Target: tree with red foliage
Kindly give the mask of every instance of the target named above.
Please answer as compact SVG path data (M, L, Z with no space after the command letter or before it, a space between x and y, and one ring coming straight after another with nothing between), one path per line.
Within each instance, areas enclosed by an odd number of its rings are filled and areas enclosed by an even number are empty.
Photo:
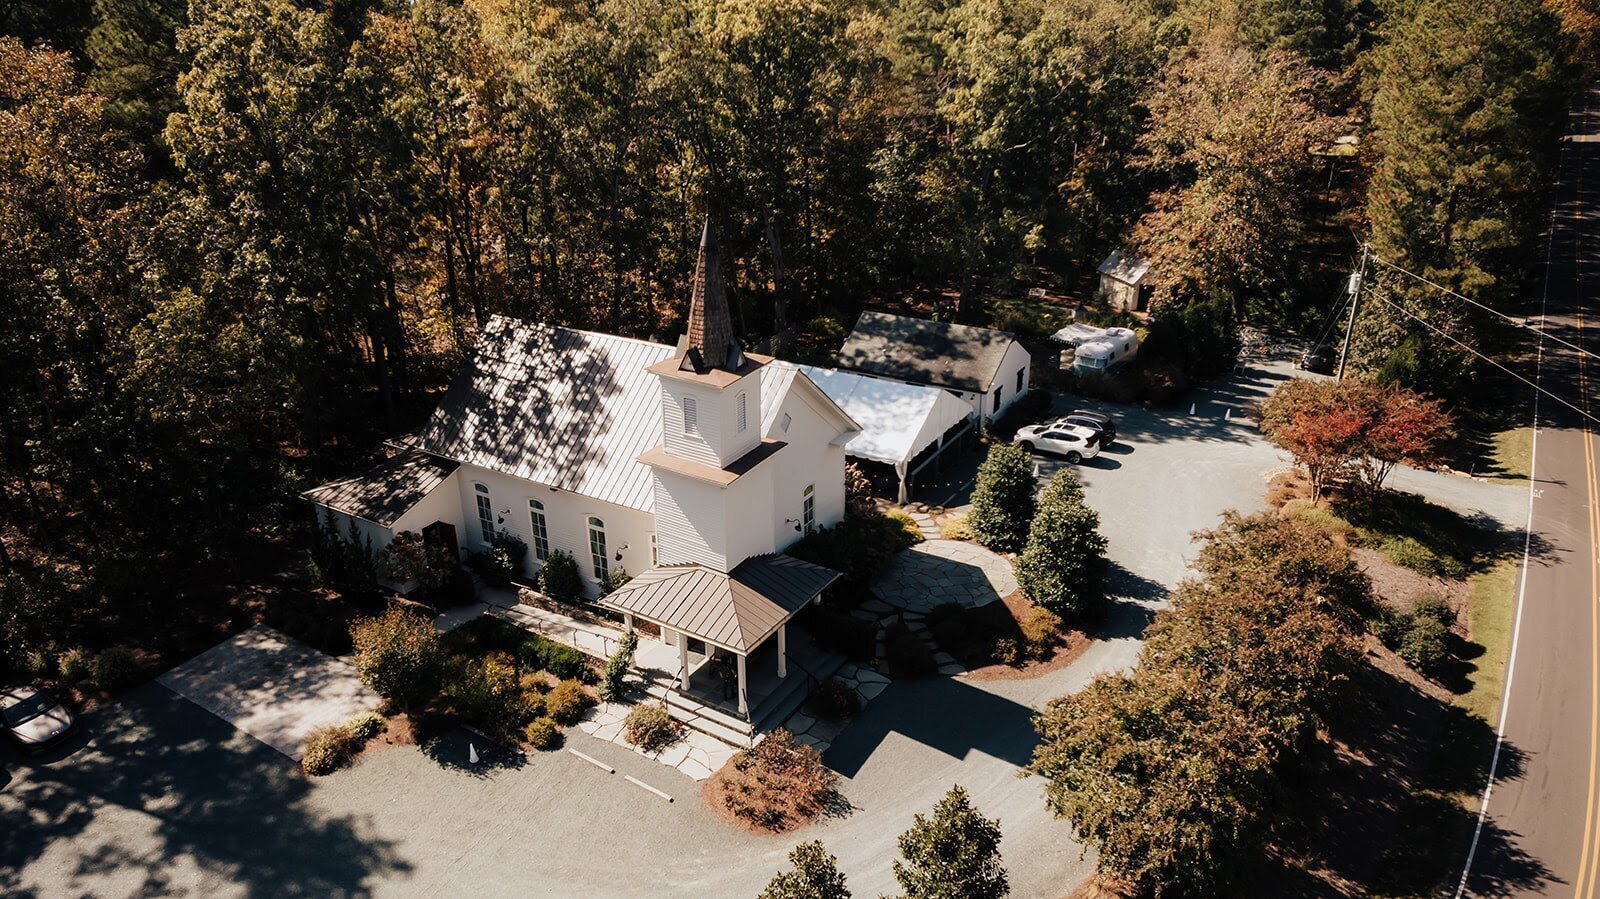
M1262 405L1261 428L1268 439L1291 454L1310 476L1314 499L1319 499L1330 480L1348 472L1353 474L1368 498L1376 494L1396 464L1402 463L1427 469L1441 464L1444 445L1454 433L1452 421L1439 402L1397 385L1383 386L1355 380L1341 382L1294 380L1278 388Z
M1354 463L1358 455L1366 416L1338 397L1338 384L1297 379L1280 387L1264 402L1261 412L1261 428L1269 440L1292 455L1296 463L1306 470L1311 482L1314 500L1320 498L1329 481Z

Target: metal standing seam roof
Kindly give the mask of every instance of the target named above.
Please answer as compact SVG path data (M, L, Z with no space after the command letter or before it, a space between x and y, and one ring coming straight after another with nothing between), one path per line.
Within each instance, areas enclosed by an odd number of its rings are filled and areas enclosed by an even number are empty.
M839 577L839 572L782 554L751 556L726 575L703 565L691 563L657 566L635 577L624 586L599 600L601 605L651 621L743 655L752 651Z
M838 354L839 367L892 379L986 394L997 377L1006 352L1015 341L1014 335L998 330L895 315L869 310L863 313Z
M862 428L846 445L846 452L852 456L892 464L909 461L947 430L973 414L970 406L944 389L877 378L855 372L775 361L773 366L789 370L787 380L775 376L763 382L763 402L769 416L775 414L776 400L765 395L770 391L775 398L797 372L806 376Z
M1151 264L1146 260L1125 255L1120 251L1112 251L1098 268L1098 274L1107 275L1128 284L1137 284L1148 272Z
M357 475L329 482L301 493L303 497L335 511L372 522L386 528L390 527L434 489L444 482L459 467L457 462L432 457L414 450L398 454Z
M493 316L487 322L471 356L447 390L432 416L416 436L415 445L427 452L637 510L654 511L651 471L636 458L662 441L659 381L645 369L676 354L674 348L650 342Z

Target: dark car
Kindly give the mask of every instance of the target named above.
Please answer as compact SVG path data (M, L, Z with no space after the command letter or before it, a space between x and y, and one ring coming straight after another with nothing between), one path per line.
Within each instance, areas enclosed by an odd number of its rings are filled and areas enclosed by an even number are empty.
M1112 419L1108 416L1100 413L1084 410L1077 410L1065 415L1062 421L1071 425L1090 429L1099 435L1099 446L1108 448L1116 439L1117 430Z
M1336 353L1331 347L1319 346L1306 351L1300 358L1299 367L1304 370L1320 374L1332 374L1336 364Z

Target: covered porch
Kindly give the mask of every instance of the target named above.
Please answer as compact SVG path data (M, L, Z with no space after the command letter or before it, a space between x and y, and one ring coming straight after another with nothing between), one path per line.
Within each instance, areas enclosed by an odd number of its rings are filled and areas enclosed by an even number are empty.
M631 630L636 619L650 622L661 628L661 641L642 640L635 659L652 679L699 702L719 707L750 723L767 698L793 690L791 678L811 679L806 660L817 653L806 638L790 641L790 621L841 575L837 571L774 553L745 560L729 574L696 564L666 565L649 570L600 600L600 604L623 614L625 626ZM669 658L667 670L660 669L661 661Z

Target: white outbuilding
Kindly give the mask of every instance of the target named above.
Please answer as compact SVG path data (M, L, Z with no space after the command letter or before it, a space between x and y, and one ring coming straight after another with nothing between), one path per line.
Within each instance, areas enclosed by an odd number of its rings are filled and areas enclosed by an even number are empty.
M949 390L966 402L981 421L990 421L1029 390L1031 357L1025 347L1009 332L974 326L941 322L868 310L863 312L838 354L838 367L870 376Z
M1101 264L1098 269L1100 277L1100 291L1105 294L1112 308L1123 311L1137 312L1146 310L1152 290L1146 281L1151 267L1149 261L1125 255L1120 251L1113 251Z
M771 366L789 372L787 378L771 377L763 382L763 388L777 396L787 389L787 379L801 373L820 388L862 428L844 448L848 457L889 466L895 471L899 503L907 502L914 478L922 469L935 464L943 452L972 429L973 408L948 390L882 379L848 371L775 361ZM764 402L764 408L776 410L776 402Z

